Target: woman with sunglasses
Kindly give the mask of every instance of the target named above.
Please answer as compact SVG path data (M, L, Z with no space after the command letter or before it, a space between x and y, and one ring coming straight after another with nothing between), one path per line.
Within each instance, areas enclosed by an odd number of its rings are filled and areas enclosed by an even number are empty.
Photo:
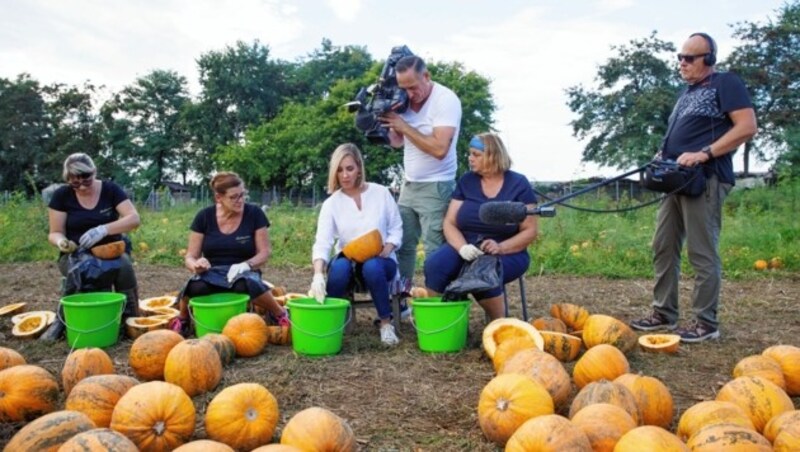
M265 214L258 206L245 202L247 192L241 178L234 172L219 172L212 178L210 185L216 203L201 210L191 223L185 262L186 268L193 274L180 295L180 315L170 323L170 328L187 337L191 332L191 325L189 321L188 300L194 297L224 292L249 294L252 309L267 312L273 323L288 327L288 317L285 310L272 296L271 289L262 279L259 268L267 262L271 253L268 229L270 224Z
M49 242L60 250L58 268L63 276L67 277L70 269L70 257L74 263L78 255L84 264L86 259L93 259L90 254L81 252L90 250L95 246L123 240L123 234L131 231L140 225L140 216L122 188L110 181L102 181L96 178L97 169L91 157L83 153L74 153L67 157L63 165L63 178L68 184L57 189L49 202ZM136 277L129 254L129 246L112 264L95 263L97 268L108 269L105 280L110 280L114 290L126 295L126 303L123 313L123 319L137 314L138 298ZM111 289L103 287L86 287L87 278L83 278L83 288L73 283L69 277L64 290L64 295L87 290ZM50 339L57 339L63 331L63 325L56 321L56 326L43 337Z

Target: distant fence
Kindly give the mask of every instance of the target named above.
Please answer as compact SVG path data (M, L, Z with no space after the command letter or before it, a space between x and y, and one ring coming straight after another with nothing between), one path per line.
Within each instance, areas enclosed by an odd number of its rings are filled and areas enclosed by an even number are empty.
M134 203L157 211L165 210L186 204L201 205L210 205L213 201L213 195L207 186L199 186L183 191L168 190L163 188L159 189L153 189L145 196L137 197L133 194L129 194ZM283 203L287 203L296 206L305 206L312 207L322 202L327 196L324 190L316 187L312 187L300 190L296 189L279 190L276 186L268 189L258 188L248 188L248 202L263 206L270 206Z

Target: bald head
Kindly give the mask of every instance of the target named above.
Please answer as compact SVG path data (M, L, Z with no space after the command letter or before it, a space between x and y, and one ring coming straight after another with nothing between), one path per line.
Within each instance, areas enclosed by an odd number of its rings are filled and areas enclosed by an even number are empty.
M714 71L713 65L716 59L716 45L711 37L704 34L698 33L692 35L685 41L679 54L680 73L682 78L690 84L696 83L704 79Z

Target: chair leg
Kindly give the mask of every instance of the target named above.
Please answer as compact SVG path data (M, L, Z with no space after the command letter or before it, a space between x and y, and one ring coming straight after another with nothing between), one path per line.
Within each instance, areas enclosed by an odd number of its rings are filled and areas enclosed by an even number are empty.
M529 319L527 308L527 302L526 298L525 289L524 275L519 277L519 282L520 296L523 316L523 320L528 321Z

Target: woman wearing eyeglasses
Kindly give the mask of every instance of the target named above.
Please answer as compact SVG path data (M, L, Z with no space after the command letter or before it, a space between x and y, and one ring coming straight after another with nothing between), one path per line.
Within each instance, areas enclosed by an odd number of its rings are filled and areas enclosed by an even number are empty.
M64 295L89 290L110 290L111 287L94 287L87 275L68 275L72 261L73 273L79 261L82 265L80 269L95 270L99 268L106 273L103 278L94 278L94 285L111 284L116 292L124 293L127 301L122 317L136 315L138 299L136 278L126 245L126 252L111 262L87 262L92 254L82 252L91 250L95 246L122 240L122 234L129 232L140 225L139 214L121 187L110 181L102 181L96 178L97 169L92 159L84 153L74 153L67 157L63 165L63 177L67 184L54 192L49 204L49 242L60 250L58 267L62 275L68 277ZM56 321L56 328L44 336L49 339L57 339L63 331L63 325Z
M288 327L288 317L283 307L279 305L272 295L271 289L262 279L259 268L269 259L271 248L268 232L269 222L263 211L257 206L245 202L247 192L241 178L234 172L219 172L210 181L211 190L214 194L215 204L200 210L191 225L185 261L185 266L193 275L184 288L180 297L180 315L170 323L170 328L186 336L190 334L191 323L188 318L188 300L194 297L224 292L245 293L250 296L251 304L268 313L274 323Z

